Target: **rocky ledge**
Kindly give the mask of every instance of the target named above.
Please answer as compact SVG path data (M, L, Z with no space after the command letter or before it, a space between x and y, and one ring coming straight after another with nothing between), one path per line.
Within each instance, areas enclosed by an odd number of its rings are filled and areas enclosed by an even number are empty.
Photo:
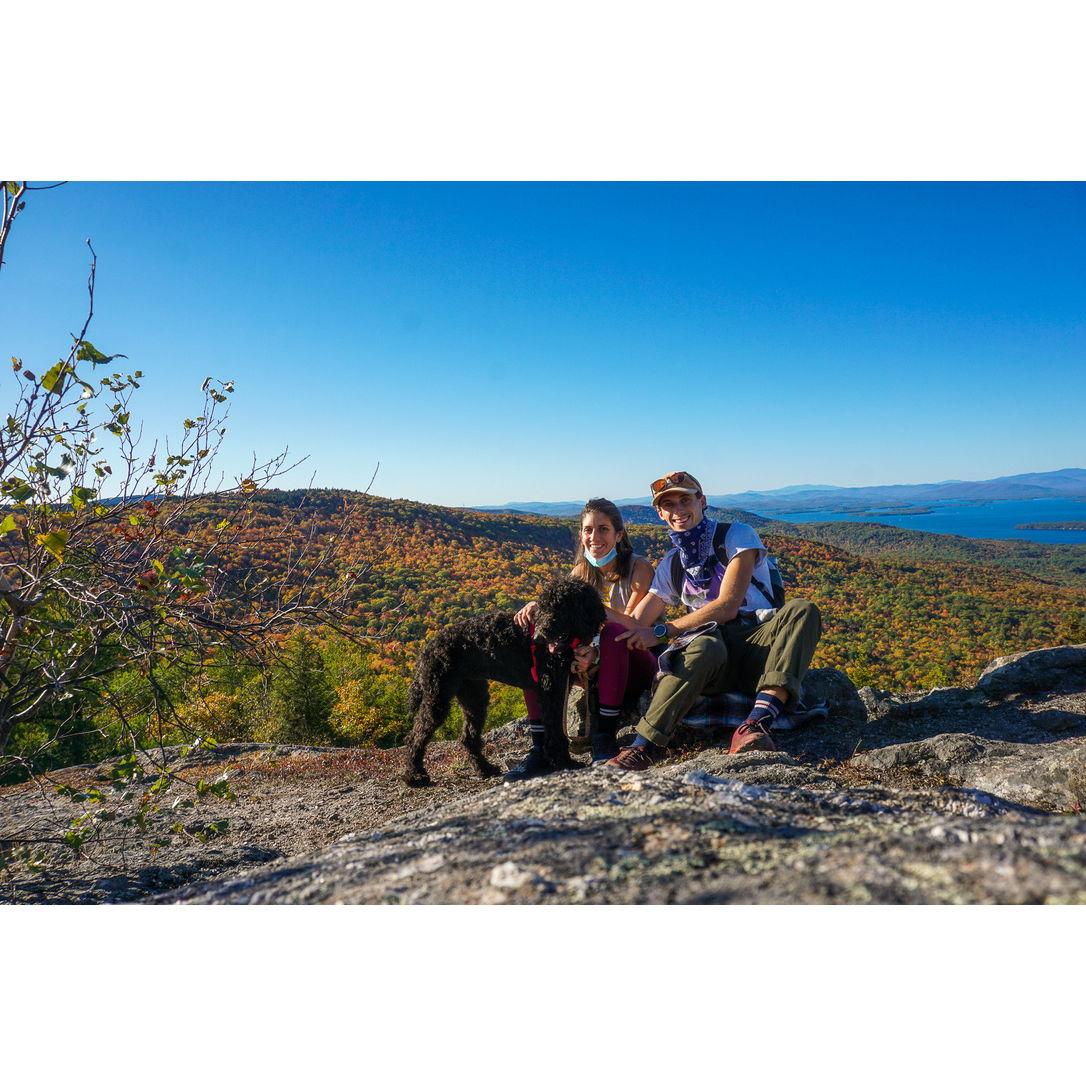
M728 756L725 737L693 734L647 775L620 775L605 769L571 771L517 785L471 779L456 744L435 744L428 758L435 787L409 790L398 778L399 752L319 751L306 748L221 747L214 755L236 781L230 833L171 866L130 852L122 872L115 857L97 857L97 867L57 866L20 884L14 900L144 900L210 903L815 903L1086 902L1086 644L1025 653L993 661L973 687L898 694L867 688L856 690L841 672L817 669L807 679L808 698L828 697L834 709L828 723L781 735L778 752ZM522 722L488 734L492 758L509 762L527 745ZM10 789L0 795L0 821L12 825L27 814L33 795Z
M167 900L201 902L473 903L978 902L1086 902L1086 645L1002 657L985 670L976 687L897 695L871 689L855 690L841 672L813 671L807 693L831 698L835 711L827 725L782 736L780 752L732 756L695 738L648 774L622 775L606 769L572 771L518 785L498 783L341 839L313 853L170 895ZM517 747L518 728L513 724L492 737L499 747Z

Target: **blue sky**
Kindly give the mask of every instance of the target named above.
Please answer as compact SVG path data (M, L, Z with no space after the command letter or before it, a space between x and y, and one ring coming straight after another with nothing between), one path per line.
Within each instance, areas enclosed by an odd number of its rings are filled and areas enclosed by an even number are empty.
M199 383L209 374L235 379L237 389L223 465L232 470L286 447L310 459L285 482L362 488L380 460L375 493L454 505L644 495L650 478L686 466L716 493L811 482L854 485L987 477L1086 464L1086 256L1086 186L1070 184L79 184L35 195L13 230L0 280L1 349L40 369L54 361L84 313L87 236L99 254L96 315L89 337L103 350L124 352L148 377L138 404L149 433L166 433L198 404Z

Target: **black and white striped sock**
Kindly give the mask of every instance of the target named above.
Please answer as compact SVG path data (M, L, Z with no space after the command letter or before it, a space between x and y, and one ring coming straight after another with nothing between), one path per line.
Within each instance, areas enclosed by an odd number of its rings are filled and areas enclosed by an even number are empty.
M599 707L599 725L601 732L612 736L616 733L621 712L621 707L613 706L606 706L601 704Z

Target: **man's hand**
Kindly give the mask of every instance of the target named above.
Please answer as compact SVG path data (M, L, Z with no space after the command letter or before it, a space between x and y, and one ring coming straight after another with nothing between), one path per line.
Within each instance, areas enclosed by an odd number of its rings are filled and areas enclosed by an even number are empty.
M536 601L531 601L514 614L513 618L516 625L523 629L527 630L532 623L538 611L539 605Z
M651 627L638 627L638 628L626 631L616 636L615 641L626 640L628 649L649 649L662 643L656 636Z

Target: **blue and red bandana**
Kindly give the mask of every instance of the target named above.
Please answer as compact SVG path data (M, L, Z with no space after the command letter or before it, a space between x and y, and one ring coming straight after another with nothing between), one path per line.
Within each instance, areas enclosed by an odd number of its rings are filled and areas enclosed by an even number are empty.
M716 525L715 520L705 516L696 526L683 532L667 531L671 542L679 551L681 565L687 577L694 585L703 588L710 584L717 562L713 542Z

